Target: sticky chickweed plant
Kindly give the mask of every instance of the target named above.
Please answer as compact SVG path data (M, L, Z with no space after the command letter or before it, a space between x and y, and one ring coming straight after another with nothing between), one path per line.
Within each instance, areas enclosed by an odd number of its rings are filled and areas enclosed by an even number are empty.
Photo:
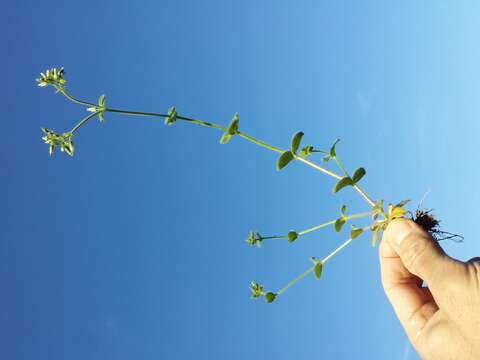
M242 138L254 144L277 154L276 169L280 171L293 161L298 161L332 178L336 182L332 190L334 194L345 188L350 188L357 192L367 205L364 212L349 214L345 205L341 206L339 215L330 220L323 223L300 231L292 230L282 235L275 235L265 236L258 232L250 231L246 243L251 246L260 247L263 242L272 239L284 239L290 243L294 243L298 238L309 235L314 232L323 228L332 227L338 234L347 222L360 219L368 219L367 225L359 227L352 224L347 239L329 254L322 258L311 257L312 264L301 274L276 291L267 290L257 282L251 282L250 289L252 298L258 298L263 297L267 303L271 303L278 297L303 278L311 274L320 280L325 264L358 237L365 233L371 233L371 242L374 248L380 234L392 220L409 215L404 207L409 200L384 206L384 200L373 200L359 184L366 172L362 166L351 173L343 166L337 154L336 147L340 140L336 140L326 151L318 149L312 145L301 146L304 133L299 131L292 136L289 148L279 148L254 137L240 130L239 125L239 116L236 112L227 126L179 115L175 107L170 107L166 113L159 113L135 111L107 107L105 95L101 95L96 103L81 100L71 95L66 89L65 71L63 67L49 69L36 80L39 87L52 87L70 101L84 108L89 113L68 131L60 134L50 129L42 128L44 142L48 145L50 157L57 148L70 156L74 156L75 148L72 140L79 129L92 119L98 118L99 122L104 123L106 113L113 113L134 116L163 118L165 124L170 126L180 121L216 129L221 132L219 139L220 144L227 144L233 137ZM458 235L443 232L438 229L438 222L428 211L418 210L411 217L439 240L439 236L447 234L447 238L458 238ZM322 166L310 159L316 156L321 156ZM326 167L332 165L337 168L338 173Z

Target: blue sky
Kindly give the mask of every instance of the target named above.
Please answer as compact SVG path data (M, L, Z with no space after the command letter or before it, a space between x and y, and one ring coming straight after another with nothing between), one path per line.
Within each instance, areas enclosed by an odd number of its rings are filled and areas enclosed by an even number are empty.
M338 153L350 170L362 165L368 170L362 186L375 198L393 202L410 197L413 211L427 189L431 190L424 205L434 208L445 229L466 236L463 244L445 243L448 253L463 260L480 254L475 218L480 197L477 187L480 83L479 4L472 1L441 2L317 1L84 1L80 2L20 1L4 5L1 17L3 85L1 89L4 135L0 147L2 202L0 240L0 356L4 359L257 359L312 359L416 359L381 289L376 249L372 249L368 237L360 238L325 267L321 282L309 276L271 305L249 299L248 283L255 279L274 291L310 266L309 257L326 255L345 238L328 229L300 239L292 245L282 241L266 243L261 249L250 248L243 242L251 228L269 234L310 227L337 216L341 204L347 203L352 212L366 209L359 197L348 189L332 197L332 180L299 163L276 173L275 155L237 138L222 147L217 131L179 123L167 128L158 120L107 115L105 123L91 122L78 132L74 159L58 153L51 159L41 139L40 126L66 131L85 114L83 109L34 84L39 72L53 66L65 66L69 91L92 102L105 93L108 105L127 109L163 112L174 104L181 114L226 124L238 110L241 130L284 148L294 131L305 131L305 141L326 149L338 136Z

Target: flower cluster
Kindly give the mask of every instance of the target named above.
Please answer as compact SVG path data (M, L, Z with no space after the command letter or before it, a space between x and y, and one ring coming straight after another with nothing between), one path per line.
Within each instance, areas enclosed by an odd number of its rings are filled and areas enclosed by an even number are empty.
M263 295L263 286L255 282L251 282L250 286L251 294L252 298L257 298Z
M74 150L74 145L71 139L73 135L71 132L68 132L61 134L56 133L56 132L46 128L42 128L44 135L42 138L45 143L49 145L49 152L52 157L55 147L60 147L61 152L66 152L68 155L73 156Z
M48 70L44 73L40 73L40 78L36 79L38 86L43 87L44 87L50 84L54 86L59 88L63 87L66 82L64 78L64 69L62 66L60 69L54 68L52 68Z
M250 246L255 246L260 247L263 240L263 239L262 235L258 232L254 233L255 232L251 231L250 230L249 235L246 241Z

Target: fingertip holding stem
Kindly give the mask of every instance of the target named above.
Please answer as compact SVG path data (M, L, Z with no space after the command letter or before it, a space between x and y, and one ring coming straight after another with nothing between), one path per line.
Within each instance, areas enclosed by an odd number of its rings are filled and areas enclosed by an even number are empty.
M429 237L428 233L427 233L411 220L402 218L400 218L392 221L387 227L384 234L386 239L391 246L396 250L398 250L405 239L413 234L424 237Z

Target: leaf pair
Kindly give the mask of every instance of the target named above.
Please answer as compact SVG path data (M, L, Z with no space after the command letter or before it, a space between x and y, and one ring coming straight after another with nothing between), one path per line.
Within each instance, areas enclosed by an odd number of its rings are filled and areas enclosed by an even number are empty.
M302 139L304 134L304 133L300 131L294 134L291 140L290 149L290 150L283 152L280 156L277 161L277 170L281 170L293 160L294 160Z
M104 119L105 107L105 95L101 95L99 98L98 102L98 106L94 106L87 108L87 111L92 112L97 112L98 114L99 120L102 124L104 122L105 118Z
M333 193L336 193L342 189L347 186L355 186L363 177L366 173L365 169L363 167L356 169L352 177L348 176L346 176L340 179L336 184L333 189Z
M105 119L104 117L105 107L105 95L102 95L99 97L98 104L100 112L98 113L99 121L103 123Z
M172 107L168 109L167 115L165 118L165 125L173 125L177 120L177 111L175 107Z

